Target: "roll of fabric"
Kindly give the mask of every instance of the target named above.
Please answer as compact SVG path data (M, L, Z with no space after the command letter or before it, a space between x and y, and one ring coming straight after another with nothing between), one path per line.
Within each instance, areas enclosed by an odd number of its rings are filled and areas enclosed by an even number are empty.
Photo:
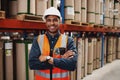
M77 21L81 21L81 0L74 0L74 13L75 15L74 20Z
M102 43L101 42L101 38L97 38L97 42L96 47L97 51L96 58L97 56L96 63L96 67L97 69L101 67L101 50L102 46L101 48Z
M100 13L100 7L102 7L100 1L101 0L95 0L95 24L96 24L100 25L101 23L100 16L101 18Z
M3 66L3 58L4 60L3 55L3 47L4 43L3 45L4 42L0 40L0 80L4 80L3 75L4 77L4 75L3 71L4 73L3 69L4 71Z
M116 41L117 38L115 37L113 37L113 51L112 60L115 60L116 58L116 47L117 49L116 44L117 44Z
M110 18L109 11L110 13L109 9L110 10L109 8L110 0L105 0L105 4L104 17L104 25L105 25L109 26L110 24Z
M91 24L95 24L95 0L88 0L87 3L87 22Z
M88 69L87 67L88 71L87 69L87 74L91 74L93 70L93 40L94 39L90 38L88 40L88 53L89 51L88 56Z
M116 55L117 59L120 59L120 37L118 37L117 40L117 57Z
M87 76L87 68L88 56L88 38L86 36L85 41L85 76Z
M38 0L30 0L30 14L31 14L35 15L36 13L36 1Z
M81 67L82 59L82 45L81 47L82 42L82 38L78 38L78 43L77 44L78 48L77 46L78 50L78 54L77 67L77 80L81 80L81 73L82 65Z
M5 80L13 80L13 45L12 41L8 40L4 42L5 50Z
M97 67L97 54L98 52L96 46L97 48L97 39L95 38L93 38L93 69L95 70Z
M104 24L104 20L103 16L104 10L103 11L104 7L103 9L104 5L103 0L100 0L100 24L104 25L102 24Z
M53 0L47 0L47 8L51 7L51 1Z
M107 48L108 46L107 50L108 48L107 57L107 61L108 63L112 62L112 56L113 52L112 54L113 50L113 37L109 37L108 39L108 43Z
M87 23L87 0L81 0L81 22L86 23Z
M64 8L65 12L65 22L68 20L72 20L70 21L74 20L74 0L65 0L65 10Z
M84 40L85 41L83 37L82 38L82 45L81 43L82 49L81 47L82 51L82 59L81 68L82 66L81 73L81 78L84 78L85 76L85 48L84 50L85 45L84 42L85 44Z
M16 44L16 69L17 73L16 71L17 76L17 80L26 80L26 68L25 64L26 66L25 57L25 46L24 42L21 41L19 42L14 43Z
M16 18L16 17L18 10L18 5L17 0L11 0L9 4L11 5L9 5L10 7L10 17L12 18Z
M28 0L18 0L18 13L28 13L28 8L29 8L28 4Z
M36 15L40 15L40 16L44 14L44 12L47 8L47 1L45 0L37 0L36 5L37 3L36 8Z

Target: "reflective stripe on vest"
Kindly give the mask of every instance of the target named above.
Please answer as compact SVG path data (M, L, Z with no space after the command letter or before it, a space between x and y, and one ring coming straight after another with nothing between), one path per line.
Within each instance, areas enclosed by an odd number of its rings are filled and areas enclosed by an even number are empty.
M54 73L52 74L52 78L63 78L68 76L70 74L68 72L65 72L61 73ZM43 72L41 72L38 70L36 70L35 73L40 76L47 78L50 78L50 74L47 74Z

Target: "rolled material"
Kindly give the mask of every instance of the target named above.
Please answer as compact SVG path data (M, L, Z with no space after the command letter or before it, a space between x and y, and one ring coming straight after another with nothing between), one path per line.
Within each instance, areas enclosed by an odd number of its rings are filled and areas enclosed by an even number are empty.
M5 45L5 80L13 80L13 43L12 42L8 40L9 41L5 41L4 45L5 43L4 47Z
M116 46L117 42L116 44L116 39L117 38L113 37L113 49L112 60L115 60L116 58Z
M105 25L109 26L110 24L110 18L109 11L109 7L110 1L109 0L105 0L105 7L104 14L105 12L104 17L104 25Z
M93 70L93 40L94 39L90 38L88 40L88 53L89 51L88 56L88 63L87 72L88 70L87 74L91 74Z
M38 0L30 0L30 14L34 14L35 16L36 12L36 4L37 6L36 1ZM43 4L43 6L44 6L44 5Z
M112 56L113 52L112 54L113 50L113 37L108 37L108 43L107 48L108 46L107 51L108 49L107 56L107 61L108 63L112 62Z
M17 75L17 80L26 80L26 68L25 64L26 66L25 57L25 44L21 42L22 43L16 43L16 69L17 73L16 71Z
M81 22L86 23L87 21L87 0L81 0Z
M97 67L97 54L98 52L96 46L97 48L97 39L95 38L93 38L93 69L95 70Z
M116 46L117 50L117 54L116 55L117 59L120 59L120 37L118 37L117 40L117 48Z
M87 76L87 68L88 56L88 38L85 38L85 76Z
M3 41L0 41L0 80L5 80L3 78L4 74L3 71L4 73L3 68Z
M95 0L88 0L87 5L87 22L91 24L95 24Z
M65 20L74 20L74 0L65 0Z
M101 64L101 47L102 49L101 44L102 46L101 38L97 38L96 49L97 49L96 60L96 67L97 69L100 68Z
M28 6L27 3L28 5L28 0L18 0L18 13L28 13Z
M100 7L102 7L100 1L101 0L95 0L95 24L96 24L100 25L101 23L100 16L101 18L100 11Z
M74 3L75 7L74 5L74 12L75 16L74 19L76 21L81 21L81 0L75 0Z
M77 67L77 80L81 80L81 73L82 65L81 67L82 59L82 45L81 47L82 42L82 38L78 38L78 44L77 42L78 46L77 44L78 48L77 46L78 50L78 54Z
M45 0L37 0L36 5L37 3L36 10L36 15L43 15L45 11L47 8L47 1Z
M11 0L10 3L10 17L12 18L16 18L16 17L18 10L18 4L16 0Z

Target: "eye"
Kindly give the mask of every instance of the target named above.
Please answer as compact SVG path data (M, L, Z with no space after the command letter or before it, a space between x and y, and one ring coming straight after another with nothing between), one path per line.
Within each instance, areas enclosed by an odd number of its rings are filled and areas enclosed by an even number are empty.
M56 18L53 19L54 22L58 22L58 19Z
M47 23L48 22L52 21L50 19L46 19Z

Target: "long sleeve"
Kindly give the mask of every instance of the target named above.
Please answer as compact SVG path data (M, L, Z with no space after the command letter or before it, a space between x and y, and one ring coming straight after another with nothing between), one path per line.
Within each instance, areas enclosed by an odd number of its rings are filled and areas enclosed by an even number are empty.
M37 40L37 36L33 41L30 53L29 58L29 63L30 69L36 70L45 69L49 69L50 68L50 64L49 64L45 62L40 62L39 57L41 55L41 51L40 51Z
M75 54L72 58L66 59L62 58L58 59L59 58L54 58L54 66L59 67L59 68L67 70L72 71L76 69L77 59L78 56L75 44L74 45L74 40L73 39L69 37L68 40L68 44L67 48L68 50L72 50L76 53Z

